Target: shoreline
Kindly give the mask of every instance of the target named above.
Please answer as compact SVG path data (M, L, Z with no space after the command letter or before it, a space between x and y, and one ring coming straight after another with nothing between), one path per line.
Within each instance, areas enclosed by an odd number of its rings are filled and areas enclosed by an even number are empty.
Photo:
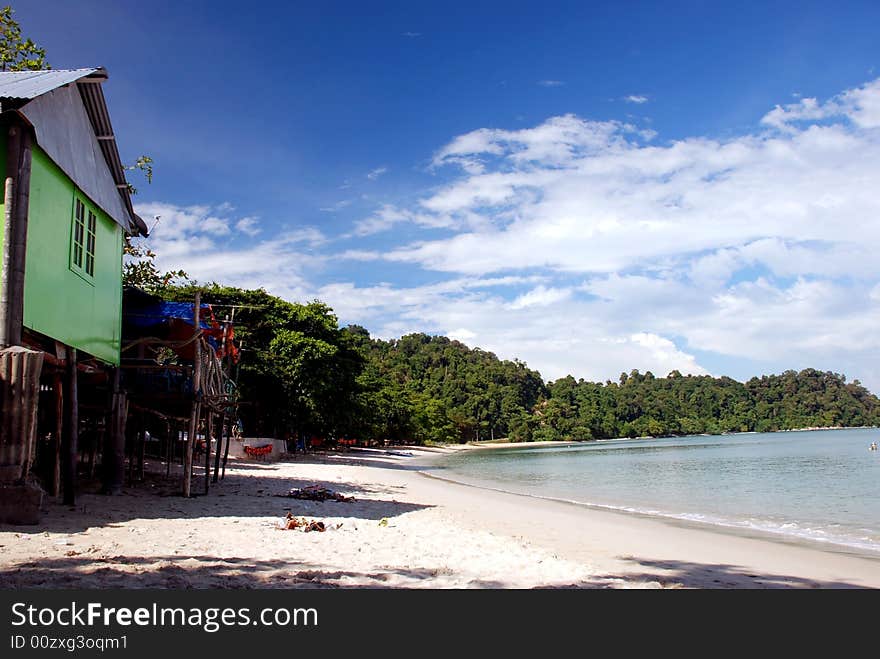
M498 493L504 495L566 506L627 517L631 517L655 521L677 527L752 539L821 551L880 561L880 549L876 550L850 545L840 542L826 541L753 527L694 519L674 515L579 501L519 492L457 480L426 471L418 471L425 477L453 485Z
M757 526L722 518L701 518L665 511L640 509L622 504L606 504L565 498L507 489L503 485L469 480L458 474L448 475L434 471L428 471L425 476L457 485L530 499L590 510L657 521L680 527L700 529L725 535L740 536L793 546L801 546L819 551L834 553L880 561L880 546L852 544L840 539L826 539ZM528 448L539 449L557 447L584 446L597 442L641 441L647 439L680 439L710 437L721 437L721 435L690 435L678 437L624 438L578 441L530 442L484 445L471 443L451 446L449 453L465 450L499 450L503 448ZM443 470L442 458L438 456L429 456L424 459L424 466L426 470ZM839 427L796 429L763 434L793 432L835 430ZM843 427L847 430L860 430L877 428L873 426ZM743 433L727 433L727 435L749 435L762 433L747 432Z
M293 461L273 463L230 461L226 479L207 497L184 499L176 495L176 484L158 478L114 497L83 493L74 511L52 502L37 527L0 526L0 584L5 588L537 588L880 588L880 559L760 537L696 523L657 518L495 491L442 480L425 472L441 456L456 450L476 450L482 447L443 449L409 447L399 450L364 449L296 457ZM355 498L355 502L320 502L283 498L280 494L315 483ZM325 521L328 529L325 533L277 530L287 510L295 516Z

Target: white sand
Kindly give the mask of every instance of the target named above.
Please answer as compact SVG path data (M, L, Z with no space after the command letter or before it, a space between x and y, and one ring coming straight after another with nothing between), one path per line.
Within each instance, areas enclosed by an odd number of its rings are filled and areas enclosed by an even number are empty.
M176 484L157 480L128 489L119 497L82 494L75 510L51 502L39 527L0 526L0 587L98 588L111 587L205 588L328 587L481 588L582 587L880 587L880 558L832 551L828 548L739 535L716 529L587 508L473 488L427 477L418 471L419 462L432 452L407 448L413 457L379 450L312 456L284 463L231 462L225 480L206 497L185 500L176 495ZM356 502L312 502L274 496L315 483L356 498ZM288 510L296 516L324 521L329 530L324 533L277 529ZM193 489L201 492L202 480L198 478Z

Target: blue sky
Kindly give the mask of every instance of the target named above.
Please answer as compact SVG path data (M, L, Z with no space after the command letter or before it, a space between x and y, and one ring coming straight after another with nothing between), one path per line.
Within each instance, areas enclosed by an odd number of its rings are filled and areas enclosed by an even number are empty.
M102 65L111 73L105 89L123 159L147 153L156 161L153 185L139 183L136 204L145 219L160 217L150 242L166 266L185 269L199 280L260 287L297 302L318 297L332 305L343 323L358 323L385 339L416 330L450 335L508 358L519 357L551 379L566 374L602 381L634 368L746 377L807 366L842 372L880 391L880 276L874 261L880 247L880 5L874 3L718 3L261 2L246 10L232 2L40 2L13 3L24 33L45 47L55 69Z

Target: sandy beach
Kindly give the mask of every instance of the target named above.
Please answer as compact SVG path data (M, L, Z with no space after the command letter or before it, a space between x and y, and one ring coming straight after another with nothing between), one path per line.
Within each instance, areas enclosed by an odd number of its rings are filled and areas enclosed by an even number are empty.
M556 588L880 588L880 557L712 528L525 497L452 483L422 473L423 466L445 449L409 449L361 450L303 456L284 462L231 461L224 481L212 487L211 494L187 500L177 495L178 483L157 475L115 497L82 493L74 509L49 501L39 526L0 526L0 587L5 588ZM284 497L289 490L312 485L327 487L355 501L310 501ZM286 515L324 522L326 531L281 530ZM201 491L202 481L197 479L193 489Z

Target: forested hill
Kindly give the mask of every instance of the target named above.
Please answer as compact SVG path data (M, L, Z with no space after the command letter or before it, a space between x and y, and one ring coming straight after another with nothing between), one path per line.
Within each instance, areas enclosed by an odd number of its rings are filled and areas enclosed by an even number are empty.
M754 377L744 384L727 377L683 376L675 370L664 378L656 378L650 372L621 374L619 382L594 383L567 377L549 384L549 396L537 406L533 437L537 440L580 439L755 431L762 432L812 427L879 425L880 421L880 401L857 381L847 384L844 375L810 369L798 372L787 371L780 375Z
M843 375L809 369L753 378L744 384L727 377L685 376L675 371L662 378L636 371L621 375L618 382L594 383L567 377L545 386L538 373L521 362L500 361L494 354L469 347L448 338L414 334L390 342L370 340L364 329L357 327L362 352L368 357L362 382L376 399L370 408L379 411L391 407L399 410L398 425L387 424L384 436L439 441L463 441L508 436L515 441L545 441L757 431L762 432L810 427L880 425L880 401L857 381L848 384Z
M777 430L811 427L880 425L880 400L855 381L848 384L842 375L809 369L752 379L744 384L726 377L684 376L675 371L662 379L636 371L621 375L618 382L594 383L568 377L546 384L539 373L518 360L506 361L489 352L443 337L416 333L392 341L374 340L362 326L340 327L331 309L322 303L292 304L264 292L212 285L200 287L203 301L214 304L219 318L236 308L236 338L244 344L238 375L241 403L239 411L248 436L312 435L401 442L456 442L504 437L517 441L536 441ZM196 287L165 287L160 293L168 299L191 300Z
M356 337L359 349L366 358L365 369L360 381L368 401L372 424L382 437L451 442L504 437L527 429L534 407L547 396L547 389L539 373L518 361L502 361L493 354L441 336L413 334L391 341L372 340L363 328L350 326L349 331Z
M363 340L360 347L368 359L362 381L376 402L369 407L380 410L392 401L399 411L399 426L386 428L386 436L443 442L504 437L527 425L533 409L548 393L540 374L519 361L502 361L493 354L441 336L414 333L392 341L369 340L363 328L356 328Z

